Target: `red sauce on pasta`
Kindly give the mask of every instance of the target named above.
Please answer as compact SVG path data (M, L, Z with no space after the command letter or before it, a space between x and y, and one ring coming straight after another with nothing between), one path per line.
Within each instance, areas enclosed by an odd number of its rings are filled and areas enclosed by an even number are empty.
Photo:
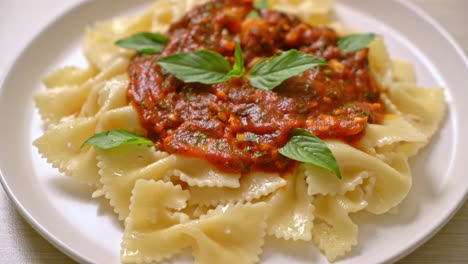
M294 165L294 161L279 154L278 149L287 143L292 128L304 128L323 139L333 138L353 143L360 138L367 123L381 123L383 111L379 91L368 68L368 49L350 53L341 52L336 46L339 36L330 28L318 28L303 23L294 16L271 10L258 10L262 18L246 19L247 14L253 10L252 2L244 0L216 0L194 8L166 32L170 40L162 54L153 56L137 55L128 67L129 81L128 96L139 114L142 125L146 128L149 138L163 151L205 159L223 172L247 172L251 171L286 172ZM189 84L177 79L159 66L156 60L172 53L187 52L203 49L213 50L223 55L233 63L236 42L241 43L247 70L261 58L269 57L292 48L326 59L330 66L311 69L287 80L270 92L251 87L247 79L235 78L227 82L213 85Z

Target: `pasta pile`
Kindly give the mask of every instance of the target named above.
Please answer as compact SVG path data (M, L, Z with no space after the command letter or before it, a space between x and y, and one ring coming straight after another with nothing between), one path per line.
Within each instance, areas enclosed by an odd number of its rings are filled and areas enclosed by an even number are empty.
M241 175L222 173L203 160L168 154L147 146L124 146L107 150L91 147L79 148L85 140L96 133L114 129L122 129L141 135L145 133L139 123L137 111L127 102L126 93L128 82L126 69L134 53L113 45L116 40L142 31L163 32L194 5L204 1L186 0L160 0L148 11L141 16L122 18L100 23L86 30L84 53L91 66L86 69L65 67L44 78L46 90L33 97L47 128L44 135L34 142L41 155L58 170L68 176L96 187L93 197L105 196L120 220L126 221L121 248L121 262L126 263L146 263L162 261L175 255L183 249L192 248L195 263L258 263L266 235L288 240L313 241L331 262L351 250L357 243L358 227L351 219L349 214L364 210L376 214L383 214L396 207L407 195L412 183L408 159L426 145L442 120L445 107L443 89L425 89L417 87L411 63L391 60L380 37L370 45L369 63L377 82L386 91L382 96L388 112L382 125L368 124L364 138L360 140L358 149L339 141L326 140L338 162L344 179L340 180L329 171L306 164L299 165L292 174L282 178L278 174L253 172L240 180ZM298 15L311 24L330 23L328 16L334 1L328 0L300 1L272 0L269 7Z

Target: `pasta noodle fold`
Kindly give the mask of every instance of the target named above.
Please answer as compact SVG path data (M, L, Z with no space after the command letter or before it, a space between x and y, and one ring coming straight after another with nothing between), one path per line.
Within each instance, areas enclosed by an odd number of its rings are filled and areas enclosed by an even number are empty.
M439 88L427 89L417 87L408 83L397 83L389 91L389 97L392 102L407 120L422 133L429 138L435 133L443 118L445 110L445 103L443 94L443 90Z
M197 219L188 221L188 217L182 213L178 212L187 202L189 193L170 183L138 180L132 195L131 214L127 220L122 245L122 261L125 263L158 261L166 258L189 246L193 248L193 255L196 263L254 263L258 260L258 256L261 252L266 227L265 220L267 210L264 203L250 204L231 204L220 206ZM159 248L160 243L165 245ZM178 204L173 204L175 199Z
M304 165L305 168L304 173L306 177L306 181L308 186L307 194L312 196L317 194L326 195L330 195L343 194L354 189L363 183L363 180L369 177L369 171L356 171L353 169L349 169L344 166L340 169L342 173L342 179L339 179L329 171L324 169L309 165Z
M240 187L239 181L241 174L227 173L221 172L205 160L194 158L186 157L179 155L174 155L174 164L172 169L167 172L166 180L169 180L173 177L178 178L191 186L208 187L225 187L236 188Z
M79 118L63 122L45 132L43 136L36 140L32 143L38 148L40 154L55 168L66 175L85 183L97 185L98 183L95 149L90 147L82 149L80 147L85 140L94 134L94 130L97 121L93 118Z
M34 99L37 106L43 119L48 125L52 124L54 125L59 123L63 118L79 113L80 110L83 104L86 100L89 92L85 89L79 86L65 86L63 87L56 87L52 89L49 89L44 92L34 95Z
M365 209L375 214L381 214L386 212L401 202L406 196L411 186L412 181L406 158L395 155L394 160L389 164L378 158L340 142L331 140L328 144L339 164L344 170L357 171L367 171L371 177L375 177L375 184L372 190L371 197L368 201L369 206ZM390 165L398 165L396 168Z
M315 25L324 25L330 23L331 21L329 14L331 11L335 3L335 0L312 0L314 1L306 0L269 0L269 5L272 9L296 15L302 19L310 24Z
M242 180L239 188L232 188L226 187L220 188L200 187L194 186L190 187L191 195L190 203L211 206L222 204L242 202L242 203L251 201L267 195L286 185L288 183L283 178L276 174L272 174L257 172L255 173L251 173Z
M95 76L99 72L95 68L89 67L84 69L72 66L66 66L48 75L42 79L43 84L48 88L51 88L67 86L77 86L81 85L87 81Z
M278 238L298 240L303 240L307 241L311 239L311 230L313 225L314 213L313 215L314 207L312 203L313 198L307 194L307 186L305 182L305 175L299 172L303 169L299 168L295 173L288 176L286 186L279 190L269 198L267 202L270 212L267 222L267 234L272 235Z
M356 212L366 207L367 203L362 200L362 190L359 188L354 191L347 194L347 196L318 196L314 201L314 205L316 209L315 214L317 219L312 231L313 240L324 253L329 261L333 261L340 256L351 250L351 248L357 244L357 240L358 226L349 218L349 213Z
M148 31L151 26L151 13L148 12L141 16L129 17L112 20L108 22L99 22L92 28L87 28L84 43L84 53L89 62L98 69L102 70L108 67L108 64L118 58L129 59L134 53L134 52L122 49L115 45L114 42L124 37L140 32Z
M98 154L97 158L99 161L98 165L104 192L114 210L119 216L119 220L124 220L129 214L130 200L133 188L137 180L142 179L148 179L161 180L165 175L165 171L174 163L174 157L162 152L157 151L153 148L129 145L107 150L98 150Z

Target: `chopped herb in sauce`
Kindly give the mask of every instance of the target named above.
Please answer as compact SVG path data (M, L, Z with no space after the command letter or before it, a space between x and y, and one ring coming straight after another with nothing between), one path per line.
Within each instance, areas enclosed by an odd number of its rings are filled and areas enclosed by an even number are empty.
M252 142L258 142L259 140L259 139L258 135L257 135L253 133L248 133L246 136L246 137L245 141Z

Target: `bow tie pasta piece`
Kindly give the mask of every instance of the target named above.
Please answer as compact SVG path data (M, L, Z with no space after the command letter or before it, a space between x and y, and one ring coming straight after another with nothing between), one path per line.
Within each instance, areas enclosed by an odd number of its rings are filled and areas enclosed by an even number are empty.
M96 132L96 127L103 113L112 109L126 106L125 94L127 82L124 75L111 78L106 82L99 82L89 81L80 88L85 90L92 89L89 95L96 94L96 97L88 96L87 100L81 108L80 113L89 112L94 114L73 118L63 121L49 128L42 137L38 138L33 144L38 148L40 154L50 163L66 175L86 183L94 185L100 189L101 185L98 172L95 150L90 147L80 148L83 143ZM117 71L122 70L122 62L117 61L112 69L105 72L101 72L95 79L95 81L104 79L114 75ZM89 110L91 105L96 105L92 107L97 110ZM45 92L47 93L54 90L52 89ZM91 101L94 103L87 103Z
M324 25L332 22L331 19L330 13L332 10L336 0L273 0L269 0L268 3L272 9L296 15L306 22L312 25Z
M195 204L209 206L216 206L220 204L234 203L243 202L241 203L249 202L262 196L266 196L287 184L286 180L279 176L278 174L256 172L250 174L241 180L240 187L238 188L233 188L225 187L221 188L215 187L214 188L206 187L190 186L191 195L190 204Z
M400 157L388 163L378 158L361 151L346 144L336 141L330 141L328 145L334 154L341 167L356 171L367 171L371 174L370 177L375 177L375 182L369 202L369 206L365 209L375 214L381 214L386 212L401 202L406 196L412 184L411 174L409 170L406 157L398 156Z
M180 211L186 214L191 218L189 219L197 219L204 215L209 211L215 209L215 206L194 205L190 205L190 201L192 198L193 200L192 192L191 194L191 198L189 201L189 203L187 207Z
M388 90L388 100L385 95L382 95L383 99L390 111L395 111L406 119L425 136L429 138L435 133L441 122L445 112L445 100L443 94L443 89L439 88L428 89L418 87L413 83L414 75L412 70L406 75L402 74L402 68L412 68L400 63L396 63L391 60L382 38L378 37L369 46L369 65L376 79L380 86ZM393 69L395 64L397 70Z
M95 128L97 122L95 118L75 118L61 123L46 131L44 135L37 139L33 144L37 147L40 154L55 168L66 175L82 182L99 186L98 169L96 165L96 157L95 150L90 148L81 149L81 144L88 138L94 134Z
M317 194L328 195L343 194L354 189L363 183L366 178L388 173L389 169L385 164L372 156L341 143L333 141L328 141L329 145L340 166L342 176L341 180L333 176L329 171L305 164L305 168L306 180L308 184L308 194L313 195ZM411 153L410 148L415 148L426 143L426 136L422 134L403 118L398 118L393 120L386 120L383 125L368 125L366 132L360 143L368 147L391 145L394 152L398 147L399 153ZM406 170L402 170L401 175L403 177L397 186L405 186L401 188L394 195L395 202L403 198L411 185L411 176L406 174ZM363 166L364 162L356 159L364 159L371 160L375 163L383 165L385 169L381 169ZM382 193L384 188L383 179L388 183L401 177L384 178L386 176L377 176L379 184L382 186ZM379 156L385 158L386 153L394 153L388 149L384 154ZM349 162L351 153L356 160ZM386 195L381 199L387 201L388 195ZM409 151L403 152L404 148ZM403 156L408 158L409 154ZM367 163L368 165L373 163ZM390 175L396 175L391 173Z
M408 157L415 155L418 149L427 144L428 140L427 136L422 133L405 119L396 115L387 115L382 125L372 124L368 124L365 135L362 138L358 144L361 148L374 153L391 152L398 152L407 156Z
M443 89L439 88L420 88L414 85L404 83L400 83L392 86L389 90L388 97L401 113L404 118L406 119L423 134L429 139L436 131L442 121L445 111L445 103L443 93Z
M159 0L151 7L152 13L151 21L152 19L151 28L151 32L166 32L169 28L171 24L175 21L177 16L176 13L178 11L173 8L172 0Z
M43 84L49 89L51 88L67 86L79 86L83 84L90 79L96 76L98 73L97 69L91 67L84 69L79 68L74 66L66 66L62 68L53 72L42 79Z
M416 76L414 70L414 68L411 62L402 60L392 60L392 64L394 71L394 80L395 82L399 82L411 84L415 85L416 83Z
M207 181L222 186L232 186L239 187L239 179L240 175L230 175L217 172L214 167L205 161L191 158L187 158L156 151L152 148L135 146L122 146L113 149L103 150L98 150L98 165L105 194L108 199L121 220L125 219L129 213L129 209L131 193L135 183L139 179L155 179L153 180L168 179L167 174L174 175L175 171L179 173L180 180L186 182L191 186L205 186Z
M264 242L265 228L265 220L267 208L265 203L251 204L229 204L225 206L220 206L196 220L187 221L188 217L179 212L188 200L190 195L188 191L184 191L178 186L168 183L140 180L135 185L133 192L130 214L126 221L121 253L121 262L126 263L145 263L158 262L170 257L187 247L192 247L195 263L213 264L218 263L256 263Z
M138 116L135 109L131 106L127 106L108 111L104 113L100 116L99 121L96 126L95 131L97 133L105 131L109 131L115 129L120 129L124 130L140 135L144 134L145 132L139 123ZM98 183L98 189L93 193L92 197L95 198L103 196L107 193L103 190L103 185L100 180ZM94 153L94 161L96 164L97 169L97 157L95 153L95 148L91 148ZM95 172L99 175L98 178L101 177L97 171Z
M56 87L34 95L34 98L36 105L43 120L47 126L58 124L63 118L77 114L81 109L89 94L89 89L85 89L88 87L76 86L66 86L62 87Z
M127 17L111 20L107 22L98 22L91 28L87 28L84 43L84 54L89 62L98 69L103 70L107 68L110 62L118 58L126 59L129 60L134 54L135 52L120 48L114 44L118 40L132 35L139 32L146 32L150 30L151 26L151 13L147 11L144 15L132 17Z
M176 0L160 0L155 3L151 9L151 32L165 32L169 29L170 25L178 21L182 16L196 5L203 4L209 0L188 0L184 1Z
M190 186L207 187L216 187L220 188L222 187L237 188L241 187L239 181L241 174L221 172L208 162L202 159L186 157L179 155L172 155L176 158L174 160L173 169L169 170L166 175L165 180L168 181L174 177L185 182Z
M394 73L393 64L389 54L386 48L382 37L378 36L373 42L369 44L369 55L368 53L369 66L374 76L376 81L382 89L386 89L392 86L394 78Z
M316 220L312 232L313 240L325 255L330 262L350 251L357 243L358 226L349 218L349 213L360 211L368 205L364 200L361 188L357 189L344 195L332 196L317 196L314 200L315 212Z
M41 117L48 126L58 124L63 118L71 116L73 117L80 112L80 116L86 117L92 115L82 115L87 110L83 110L83 106L89 101L89 96L92 90L98 90L103 87L105 82L115 76L124 73L129 60L114 60L105 71L103 71L93 78L92 78L80 85L76 85L57 87L49 89L44 92L39 93L34 96L35 103L39 110ZM126 81L121 77L120 79L122 82ZM126 87L122 90L126 91ZM67 77L59 77L62 78L69 78ZM70 82L73 83L72 79Z
M185 224L186 228L182 228L184 233L191 236L195 242L192 246L195 263L212 264L222 263L231 264L246 264L257 263L263 247L266 225L265 221L268 209L265 203L247 204L230 204L223 206L219 206L214 210L209 211L206 215L201 216L199 220L193 221Z
M270 211L269 217L267 221L267 234L272 235L278 238L298 240L298 239L307 241L311 239L311 231L313 224L314 215L313 214L314 208L312 204L313 198L307 194L307 185L305 181L305 176L301 171L301 169L296 169L296 172L287 176L287 185L283 188L275 192L267 201Z
M106 112L101 115L99 121L96 126L96 133L118 129L128 131L140 135L145 135L145 130L141 126L139 122L138 115L135 109L131 106L126 106L120 108L114 109Z
M375 180L370 181L372 189L366 188L365 196L367 196L366 200L369 204L366 208L367 211L376 214L382 214L387 212L398 205L402 199L406 197L405 191L407 191L411 186L412 182L411 171L406 157L397 153L386 153L388 154L380 156L382 160L391 167L391 170L376 162L371 166L375 168L382 166L381 173L375 172ZM368 161L372 163L373 161Z
M34 145L38 148L39 152L54 168L58 168L64 174L85 183L94 185L101 189L102 185L99 179L96 150L92 147L80 148L84 141L91 136L98 132L111 129L125 129L137 133L142 133L143 130L139 124L135 111L132 107L127 106L106 112L99 117L101 118L91 117L86 118L82 117L65 121L46 131L44 135L35 141ZM98 191L92 196L96 197L100 195Z
M163 178L168 168L172 168L174 161L174 157L162 152L157 151L152 147L132 145L128 145L104 150L99 148L97 151L98 166L104 193L109 202L119 216L119 220L124 220L129 214L130 198L136 181L140 179L150 179L159 180Z
M125 223L125 229L121 246L121 261L124 263L150 263L154 261L160 261L171 257L190 245L190 241L188 237L177 229L178 224L188 221L188 216L178 211L185 207L190 195L188 191L184 191L180 186L176 186L171 183L165 183L161 181L152 181L138 180L135 185L131 199L130 214Z
M93 86L89 94L87 99L83 105L79 115L81 117L88 117L93 116L98 117L103 113L112 109L123 107L127 105L126 93L126 89L128 85L128 78L124 75L118 75L100 84Z
M304 164L304 172L306 176L306 181L308 185L308 195L315 195L319 194L324 195L330 195L343 194L349 191L353 190L358 186L362 184L365 179L369 177L369 171L354 171L348 168L340 167L342 178L343 179L339 179L335 176L328 170L311 165L307 164Z
M380 147L398 142L426 142L427 140L426 136L420 132L415 128L407 121L404 118L392 115L386 117L382 125L373 124L369 124L365 134L362 140L361 144L367 148Z

